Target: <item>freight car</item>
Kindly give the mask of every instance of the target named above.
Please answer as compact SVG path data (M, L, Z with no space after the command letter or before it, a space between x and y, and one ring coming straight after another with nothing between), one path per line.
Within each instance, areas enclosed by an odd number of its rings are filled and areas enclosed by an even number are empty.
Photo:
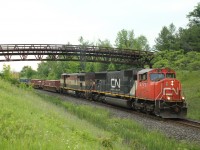
M45 90L55 92L60 92L60 80L47 80L43 81L43 87L41 87Z
M26 78L20 78L19 81L21 83L23 83L27 85L29 84L31 80Z
M39 89L43 89L44 80L38 79L31 79L31 80L30 84L34 87L33 88Z
M175 71L169 68L163 68L161 69L132 69L120 71L103 72L77 73L70 74L66 73L62 73L60 83L61 84L57 83L57 88L59 84L60 86L59 90L54 88L53 91L58 92L72 94L78 97L81 97L96 101L99 101L123 107L130 109L138 110L146 113L150 113L154 114L163 118L184 118L187 113L187 105L184 97L182 93L182 89L180 81L177 80ZM46 83L45 88L46 90L50 90L50 85Z

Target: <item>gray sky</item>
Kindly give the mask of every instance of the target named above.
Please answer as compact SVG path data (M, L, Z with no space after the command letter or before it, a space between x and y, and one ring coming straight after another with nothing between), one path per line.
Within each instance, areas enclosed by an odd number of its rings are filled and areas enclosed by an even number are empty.
M181 27L186 27L188 20L185 16L191 11L192 11L199 1L197 0L141 0L62 0L0 0L0 43L3 44L59 44L65 44L69 42L72 44L78 44L78 37L83 36L85 40L88 40L94 42L99 39L103 40L108 39L114 45L115 40L118 32L123 29L130 30L134 30L135 35L136 37L142 35L146 36L151 46L155 45L154 41L163 26L167 26L172 23L178 28ZM12 70L19 71L25 65L30 65L36 70L38 62L13 62L11 63L5 63L11 65ZM3 63L1 61L0 66L0 70L2 70Z

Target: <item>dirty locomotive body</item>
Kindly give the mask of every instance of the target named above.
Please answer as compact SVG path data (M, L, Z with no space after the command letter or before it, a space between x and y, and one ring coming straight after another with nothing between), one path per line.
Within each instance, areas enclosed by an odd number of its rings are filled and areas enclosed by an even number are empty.
M69 74L65 73L61 75L60 85L58 82L60 81L52 80L41 81L37 83L42 85L38 85L32 84L36 87L40 87L44 89L53 91L58 92L72 94L81 97L96 101L99 101L131 109L142 111L142 112L154 114L163 118L184 118L187 113L187 108L184 96L182 94L182 89L180 81L176 80L176 75L174 70L167 68L161 69L132 69L128 70L107 72L85 73L79 73ZM49 87L44 83L48 81Z

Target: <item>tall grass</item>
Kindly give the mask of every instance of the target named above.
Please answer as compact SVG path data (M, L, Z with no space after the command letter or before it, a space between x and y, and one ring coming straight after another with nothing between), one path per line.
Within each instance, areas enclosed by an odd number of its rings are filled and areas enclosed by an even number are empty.
M184 95L186 96L186 100L188 104L188 113L187 117L193 119L200 120L200 71L181 71L177 72L177 78L181 81L183 89Z
M27 149L103 149L109 146L105 144L106 140L111 138L112 134L109 132L98 128L84 120L77 117L68 112L64 109L53 104L36 95L30 90L19 89L15 87L11 87L11 85L1 80L0 81L0 144L0 149L20 149L18 150ZM116 140L112 145L114 149L121 149L125 146ZM126 145L125 148L130 149ZM118 140L120 141L120 137Z
M99 128L112 133L112 136L104 141L108 145L106 146L112 147L113 143L113 141L115 141L120 138L121 139L123 144L126 145L132 149L146 149L151 150L160 149L164 150L179 149L199 149L200 145L195 145L194 143L178 142L177 141L172 139L168 139L167 137L156 131L151 132L142 127L142 125L132 121L132 120L116 118L111 115L107 110L94 107L87 106L74 104L67 102L62 101L58 99L53 98L47 95L43 95L39 94L44 99L64 108L69 112L77 116L81 119L85 120Z

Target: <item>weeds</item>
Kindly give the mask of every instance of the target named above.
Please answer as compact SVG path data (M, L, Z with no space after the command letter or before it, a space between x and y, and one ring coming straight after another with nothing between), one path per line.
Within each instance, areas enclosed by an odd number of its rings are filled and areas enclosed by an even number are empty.
M186 102L188 103L188 113L187 117L192 118L190 119L200 120L200 91L200 81L199 83L200 75L200 71L179 71L181 72L177 72L177 76L179 80L180 80L182 84L183 92L186 98Z
M64 109L57 106L61 106L61 101L55 99L51 102L48 101L49 97L45 96L42 98L36 95L30 90L23 86L19 88L10 85L10 84L0 80L0 108L0 149L66 149L104 149L104 147L101 143L101 139L98 137L103 137L107 138L111 137L112 133L103 130L98 128L84 120L85 119L80 119L73 115L69 113ZM114 142L113 149L121 149L122 145L121 143ZM68 109L71 108L69 104ZM12 91L12 94L9 93Z

